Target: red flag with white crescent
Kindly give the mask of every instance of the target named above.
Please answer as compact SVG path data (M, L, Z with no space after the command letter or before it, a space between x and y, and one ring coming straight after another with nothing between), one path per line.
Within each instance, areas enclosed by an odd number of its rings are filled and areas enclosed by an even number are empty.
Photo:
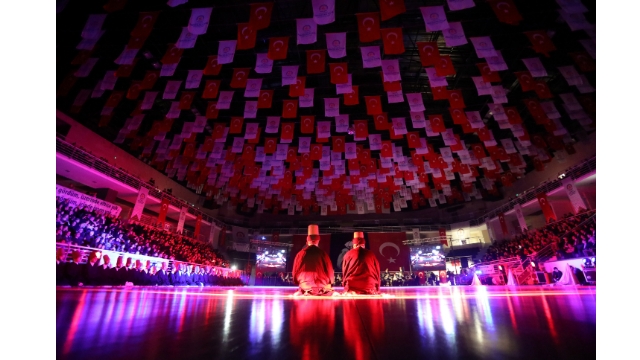
M541 193L537 195L537 197L538 201L547 222L548 223L549 223L551 219L556 220L557 220L557 217L554 211L549 202L545 193Z
M393 271L398 271L400 267L404 271L408 271L410 267L410 248L402 242L407 240L406 233L402 232L398 233L367 233L368 237L370 248L376 256L380 264L380 269L389 269Z
M168 211L169 207L169 199L167 198L163 198L161 202L161 205L158 218L158 222L162 228L164 225Z
M504 213L500 213L498 214L498 218L501 228L502 232L505 237L509 237L509 233L508 229L504 215Z

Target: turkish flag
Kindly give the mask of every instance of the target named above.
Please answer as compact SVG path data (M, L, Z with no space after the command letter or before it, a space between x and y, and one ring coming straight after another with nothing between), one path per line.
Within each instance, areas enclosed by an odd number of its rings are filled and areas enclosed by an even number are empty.
M356 14L358 21L359 40L364 43L369 42L375 41L380 39L380 25L379 12L372 12L370 13L362 13Z
M410 250L408 246L402 243L407 239L406 233L402 232L397 233L368 233L369 246L371 250L376 256L380 264L380 269L389 269L396 271L402 268L402 271L408 271L410 268Z
M500 222L502 232L505 237L509 237L509 233L507 225L504 217L504 213L499 213L498 216L499 224Z
M411 148L421 148L422 146L420 139L419 133L417 132L409 132L405 135L407 136L408 146Z
M449 93L445 85L441 87L432 87L432 95L434 100L448 100L449 98Z
M347 62L343 63L329 63L330 69L331 79L331 83L336 85L348 83Z
M393 145L391 141L384 140L382 142L380 155L385 158L392 158L393 156Z
M229 130L229 134L238 134L242 133L243 124L244 120L242 117L233 117L232 116Z
M402 28L386 28L380 30L383 43L384 52L386 55L403 54L405 50L403 38Z
M378 130L388 130L390 127L390 123L388 122L388 118L386 113L381 113L374 116L374 121L375 129Z
M570 53L569 54L582 72L589 72L596 71L596 65L594 59L585 51Z
M448 244L446 232L446 228L439 228L439 235L440 241L442 245L448 246ZM430 195L429 197L431 197Z
M462 109L466 107L462 95L462 90L458 89L459 90L452 90L448 91L448 98L450 105L451 108Z
M549 223L552 219L557 221L557 217L551 205L548 201L547 196L545 193L541 193L537 195L537 198L540 206L542 210L547 223Z
M438 47L436 42L417 42L416 45L419 51L420 58L421 60L422 66L433 66L437 64L440 59L440 55Z
M254 3L250 5L250 15L249 24L256 30L264 29L268 27L270 23L271 13L272 15L273 2L266 3Z
M384 21L392 18L407 11L404 4L404 0L379 0L379 5L381 16L381 20Z
M163 64L175 64L179 62L183 53L184 49L180 49L175 46L175 44L169 44L168 48L166 52L160 61Z
M352 92L343 94L344 100L344 105L358 105L359 103L358 90L358 86L352 86Z
M322 158L322 147L324 147L320 144L312 144L310 150L310 159L313 160L321 160Z
M500 22L506 23L512 25L517 25L523 19L515 5L511 0L488 0L489 3L497 17Z
M182 110L187 110L191 108L191 105L196 93L194 92L196 91L182 91L181 94L179 105L179 109Z
M514 72L514 73L518 79L519 82L523 91L531 91L535 90L535 79L534 79L529 71L521 71L519 72Z
M275 153L277 145L277 138L265 138L265 142L264 149L265 154L271 154Z
M501 79L498 72L496 71L491 71L487 63L480 63L476 64L481 73L484 82L488 83L497 82L501 82Z
M382 114L382 108L381 103L380 96L366 96L364 97L367 109L367 115L375 115Z
M307 74L317 74L324 73L325 69L325 64L326 50L306 50L307 62Z
M251 70L250 68L234 68L233 71L233 75L230 83L230 87L233 88L245 88L247 82L248 76Z
M547 34L546 30L538 30L536 31L529 31L525 32L525 36L526 35L533 46L534 51L544 54L547 57L549 57L549 52L556 50L555 46Z
M109 0L103 7L104 10L108 12L112 12L120 10L126 5L127 0Z
M139 16L138 21L135 27L132 31L130 35L136 37L140 37L147 38L151 32L156 21L160 11L154 12L140 12Z
M260 109L264 109L271 108L274 91L275 90L260 90L259 95L257 108Z
M156 82L159 76L160 72L156 70L148 70L145 75L141 83L141 85L140 89L143 90L147 90L152 89Z
M314 130L314 125L315 121L314 116L301 116L300 123L301 121L301 132L304 134L313 134Z
M446 129L442 115L436 114L438 115L430 115L428 116L432 129L432 131L436 133L440 133L446 131Z
M212 55L208 57L208 58L206 66L203 71L204 76L205 75L215 75L213 76L219 75L222 65L217 63L219 62L217 60L218 56L216 55Z
M167 198L163 198L161 202L161 204L158 219L158 224L159 222L161 228L163 228L169 208L169 206L170 200Z
M217 119L218 115L217 102L211 101L207 103L206 115L205 115L207 119Z
M140 91L140 86L141 82L139 81L132 81L130 86L127 92L126 98L130 100L135 100L139 97Z
M281 60L286 59L287 55L288 47L288 43L289 37L273 37L269 39L269 48L267 56L269 60Z
M221 80L207 80L206 83L205 88L203 92L202 98L205 99L215 99L218 95Z
M283 100L283 110L282 117L285 118L296 118L297 114L298 100Z
M296 79L296 83L294 84L289 85L289 96L292 97L297 97L304 96L305 91L306 77L304 76L298 76Z
M281 139L284 140L290 141L293 139L294 133L295 124L293 123L284 123L282 124L282 128Z
M535 89L536 95L541 99L548 99L553 98L553 94L551 92L546 82L541 80L537 81L536 80Z
M355 120L354 122L355 134L355 138L358 139L363 139L367 138L369 134L368 131L368 121L366 120Z
M477 160L478 159L479 160L487 156L486 155L484 148L482 144L478 143L471 146L473 152Z
M118 105L124 95L124 91L113 91L112 93L105 104L105 107L109 107L114 108Z
M343 153L345 149L345 137L343 136L332 136L332 145L333 143L332 151L334 152L338 152Z
M453 66L451 59L448 55L442 55L438 61L435 67L436 72L437 76L441 76L442 77L456 74L455 68Z
M256 30L252 27L250 23L237 23L238 28L237 35L237 43L236 50L242 50L251 49L255 47L256 39Z
M516 107L504 107L505 114L507 115L508 121L511 124L520 124L522 123L522 119L519 114Z
M452 106L449 110L454 124L462 125L468 123L468 120L464 111L458 108L454 108Z

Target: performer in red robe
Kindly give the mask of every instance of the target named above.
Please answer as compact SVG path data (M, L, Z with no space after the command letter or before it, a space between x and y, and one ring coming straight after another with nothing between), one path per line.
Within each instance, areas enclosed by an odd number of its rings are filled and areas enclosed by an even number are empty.
M342 265L343 279L345 294L363 294L374 295L379 293L381 283L379 262L371 251L365 248L364 232L354 232L353 249L347 252L344 257Z
M293 266L293 274L294 284L299 285L299 290L294 294L295 296L304 295L333 295L333 290L331 286L334 281L334 271L329 256L321 249L317 246L320 240L318 225L309 225L308 229L307 246L296 255Z

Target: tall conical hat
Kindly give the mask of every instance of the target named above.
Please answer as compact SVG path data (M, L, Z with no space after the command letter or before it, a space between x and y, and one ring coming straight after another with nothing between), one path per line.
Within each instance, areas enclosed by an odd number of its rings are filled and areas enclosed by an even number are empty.
M319 233L319 229L318 225L313 224L308 226L308 235L320 235Z

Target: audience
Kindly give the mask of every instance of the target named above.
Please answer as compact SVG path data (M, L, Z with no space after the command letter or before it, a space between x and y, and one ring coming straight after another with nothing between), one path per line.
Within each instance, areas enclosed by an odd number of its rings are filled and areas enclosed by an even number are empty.
M595 213L591 211L584 211L574 216L568 214L563 218L540 229L528 231L524 234L517 236L512 240L506 240L490 246L483 257L482 262L518 257L523 260L534 255L549 243L554 251L554 257L548 261L588 256L595 256L595 217L588 219ZM589 219L586 223L582 223Z
M56 198L56 239L58 243L70 244L94 248L149 256L214 266L228 267L227 263L209 245L181 235L169 233L144 224L133 222L126 224L117 218L98 210L89 211L81 205L75 207L70 205L67 199Z

